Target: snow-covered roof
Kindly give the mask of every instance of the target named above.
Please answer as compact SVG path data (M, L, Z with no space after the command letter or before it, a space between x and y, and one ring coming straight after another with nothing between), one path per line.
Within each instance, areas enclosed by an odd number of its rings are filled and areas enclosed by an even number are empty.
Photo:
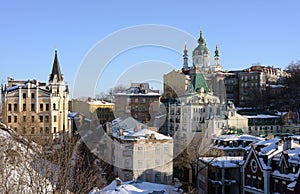
M148 193L150 194L156 192L161 192L167 194L173 193L175 194L182 193L182 191L179 191L176 187L168 185L152 183L149 182L135 181L122 182L120 186L116 186L116 180L114 180L107 186L101 190L94 189L88 194L135 194Z
M260 114L254 115L244 115L243 113L243 117L250 118L279 118L279 116L275 115Z
M108 105L106 106L111 105L109 106L114 106L114 103L112 103L104 101L96 100L98 101L91 101L87 102L88 104L93 105Z
M208 163L212 166L222 168L232 168L239 167L239 163L243 161L243 157L238 156L234 157L227 156L224 156L220 157L216 157L218 158L212 157L200 157L199 160L201 160L203 162L208 164Z
M160 93L150 92L143 94L145 93L122 93L120 92L113 95L118 95L116 96L120 95L133 96L155 96L159 97L161 94Z
M231 141L241 140L242 141L250 141L254 142L261 141L264 139L256 136L248 135L236 135L232 134L234 135L222 135L217 137L216 140Z
M121 129L118 130L113 132L112 135L117 138L119 139L128 140L143 140L147 139L147 136L154 135L155 139L158 140L172 140L172 137L166 136L162 134L156 132L152 130L139 128L135 129L134 128L130 128L125 130ZM122 133L120 133L120 130L122 130Z

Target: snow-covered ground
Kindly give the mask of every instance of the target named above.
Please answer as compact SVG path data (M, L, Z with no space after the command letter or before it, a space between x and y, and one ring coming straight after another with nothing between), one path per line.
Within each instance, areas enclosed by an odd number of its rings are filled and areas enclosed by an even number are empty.
M0 189L1 193L20 193L27 194L36 193L49 193L53 192L53 184L46 177L54 177L50 169L55 167L48 162L45 162L45 160L37 159L38 152L40 151L38 146L34 143L30 142L21 136L17 134L11 129L7 128L4 124L0 123Z

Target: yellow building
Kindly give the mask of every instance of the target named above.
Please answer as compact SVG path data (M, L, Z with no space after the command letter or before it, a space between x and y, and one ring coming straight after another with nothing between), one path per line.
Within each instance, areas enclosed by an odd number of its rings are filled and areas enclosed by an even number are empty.
M77 112L81 114L85 117L93 121L97 120L102 124L106 122L110 122L110 121L114 120L114 116L115 104L101 100L89 99L86 101L82 101L74 99L75 100L70 101L70 111L73 112Z
M58 58L56 50L55 52L55 56L51 74L50 73L49 84L39 82L35 80L21 81L16 81L10 77L8 80L8 84L2 87L2 113L3 115L2 122L12 128L19 133L29 137L46 136L56 136L63 132L68 131L68 105L69 95L68 86L64 81L63 73L61 74Z

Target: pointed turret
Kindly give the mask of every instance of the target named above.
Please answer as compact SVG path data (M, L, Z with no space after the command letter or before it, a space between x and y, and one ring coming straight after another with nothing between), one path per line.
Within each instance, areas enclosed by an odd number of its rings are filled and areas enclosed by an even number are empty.
M215 56L213 57L219 57L219 54L218 45L216 44Z
M55 56L52 69L52 73L50 75L49 82L53 82L53 81L56 76L57 81L63 81L63 77L61 73L60 67L57 54L57 50L55 50Z
M184 53L183 56L183 69L186 70L188 69L188 52L186 42L185 45L183 53Z
M219 70L223 69L222 68L220 64L219 51L217 43L216 46L214 58L214 63L215 67Z

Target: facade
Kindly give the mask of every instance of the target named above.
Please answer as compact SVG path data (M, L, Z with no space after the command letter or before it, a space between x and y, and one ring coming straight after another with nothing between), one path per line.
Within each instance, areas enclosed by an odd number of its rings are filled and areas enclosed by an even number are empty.
M9 77L7 86L2 87L2 111L3 115L2 122L9 126L19 133L33 138L43 136L54 136L54 137L60 133L68 131L68 108L69 94L68 85L65 83L63 75L61 72L57 54L55 50L55 56L51 74L50 75L48 84L39 82L35 80L21 81L17 81Z
M219 98L221 104L225 103L226 99L226 91L224 83L224 77L225 79L224 71L221 66L220 63L219 51L217 45L216 48L214 58L214 62L215 63L211 64L210 57L210 52L206 45L206 42L202 34L202 31L200 31L200 36L198 40L198 46L192 51L193 65L189 67L188 60L188 52L186 44L183 53L183 65L182 69L177 71L173 70L173 71L169 73L164 75L164 98L169 99L178 97L187 94L191 92L191 82L198 73L202 73L207 83L209 89L213 94Z
M299 175L300 171L299 164L300 159L299 156L300 151L299 148L299 141L295 141L292 137L282 139L276 139L276 138L259 142L253 145L250 149L245 158L244 163L241 168L242 178L242 193L244 194L257 193L255 194L264 193L300 193L300 185Z
M111 145L112 163L114 167L114 174L124 181L128 181L134 179L139 179L145 181L157 183L172 183L173 167L173 140L172 138L151 130L144 125L136 121L132 118L126 118L124 119L117 119L112 122L111 131L112 145Z
M97 123L103 124L107 122L110 122L115 119L114 114L115 104L113 103L107 102L103 100L91 99L86 100L88 101L83 101L74 99L69 102L70 111L73 112L77 112L81 114L85 117L89 119L94 121L98 121Z
M176 146L175 153L180 153L181 151L179 144L183 144L183 147L187 146L189 142L191 142L195 135L201 137L200 142L203 137L208 136L207 140L211 139L212 135L220 135L222 130L226 124L225 117L221 117L222 107L220 104L219 98L215 96L210 92L203 75L199 72L192 81L192 89L193 93L188 94L179 97L177 101L169 105L168 122L168 134L174 137L174 142ZM211 143L209 140L208 145Z
M224 75L226 76L225 81L227 101L228 99L238 106L249 107L277 106L276 103L281 99L278 99L278 94L283 94L285 89L284 80L286 77L290 77L288 73L281 69L268 66L254 65L249 68L243 70L233 71L226 72ZM280 106L283 107L284 105Z
M282 131L281 126L282 128L282 122L281 117L275 114L273 114L269 112L261 112L253 110L246 110L242 111L242 110L238 112L244 117L248 119L248 129L245 133L252 135L261 136L259 135L265 136L269 134L280 134Z
M243 161L243 157L220 157L216 158L212 157L201 157L198 161L198 169L201 170L197 180L198 184L198 189L199 193L204 194L223 194L240 193L241 188L240 169L239 164Z
M222 135L215 138L213 145L212 144L208 153L209 156L244 156L245 151L248 146L259 141L261 141L264 139L255 136L247 135Z
M160 96L159 90L151 90L148 83L132 83L130 88L121 92L114 94L115 100L115 118L126 116L131 116L141 122L145 123L149 123L149 125L153 125L155 116L159 115L160 111Z

